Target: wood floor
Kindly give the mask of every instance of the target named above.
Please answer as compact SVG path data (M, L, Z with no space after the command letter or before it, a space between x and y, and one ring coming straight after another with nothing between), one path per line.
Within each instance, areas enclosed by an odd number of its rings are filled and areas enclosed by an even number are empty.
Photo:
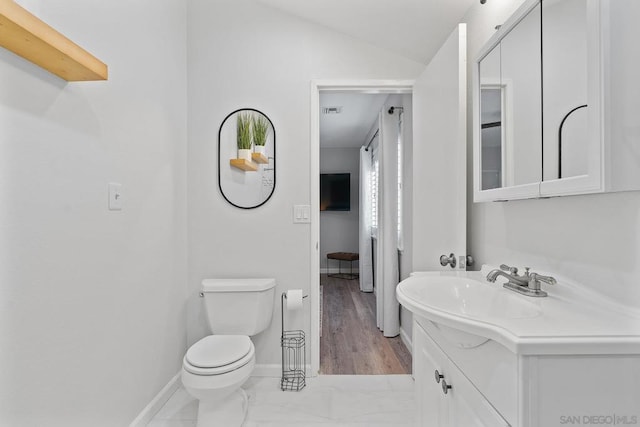
M322 335L320 341L320 374L360 374L364 375L381 374L411 374L411 356L399 337L385 338L376 325L375 294L359 292L359 280L348 280L328 277L323 274L320 280L323 290Z

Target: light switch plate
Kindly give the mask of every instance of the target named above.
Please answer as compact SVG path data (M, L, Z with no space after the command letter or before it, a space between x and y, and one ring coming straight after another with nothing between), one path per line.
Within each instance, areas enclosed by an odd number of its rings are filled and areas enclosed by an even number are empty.
M122 210L122 204L123 200L122 191L122 185L118 183L108 183L108 196L109 200L108 204L109 210Z
M294 205L293 214L293 223L310 223L310 205Z

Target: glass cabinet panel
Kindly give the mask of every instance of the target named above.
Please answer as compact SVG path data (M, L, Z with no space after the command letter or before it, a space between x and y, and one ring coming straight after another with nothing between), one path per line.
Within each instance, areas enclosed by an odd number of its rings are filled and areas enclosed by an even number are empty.
M481 163L482 167L481 186L482 190L493 189L502 187L503 154L502 145L504 140L502 123L503 119L503 90L500 78L500 45L498 45L480 62L480 113Z
M480 129L476 131L479 138L479 171L477 178L480 182L478 186L479 191L491 190L494 195L500 194L494 190L530 186L522 192L522 196L534 195L535 187L542 178L542 146L541 33L540 25L541 9L539 2L535 2L521 18L511 24L497 42L478 62L479 101L477 118Z
M543 147L543 181L586 175L589 171L588 164L589 113L588 100L588 48L587 3L583 0L544 0L542 7L542 18L544 23L542 36L543 46L543 110L544 124Z
M541 180L542 168L542 124L541 71L541 7L538 3L501 41L501 82L507 98L511 100L506 106L504 114L505 120L505 140L503 144L505 161L504 186L514 186L538 182Z

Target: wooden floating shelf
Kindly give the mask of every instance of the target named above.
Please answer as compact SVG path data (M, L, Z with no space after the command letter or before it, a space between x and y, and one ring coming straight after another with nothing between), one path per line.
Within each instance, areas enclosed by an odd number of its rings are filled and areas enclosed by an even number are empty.
M5 48L67 81L85 81L108 80L108 66L41 20L11 0L0 0L0 45Z
M253 154L252 152L252 160L255 162L259 164L267 164L270 162L269 161L268 157L263 154L254 152Z
M258 169L258 164L254 162L246 160L247 159L230 159L230 165L233 167L240 169L244 171L257 171Z

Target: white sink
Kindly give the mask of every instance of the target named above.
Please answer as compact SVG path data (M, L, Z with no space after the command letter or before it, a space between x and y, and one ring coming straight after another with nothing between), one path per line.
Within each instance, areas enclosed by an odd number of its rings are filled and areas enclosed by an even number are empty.
M466 277L416 275L405 280L398 285L397 292L412 300L415 304L452 314L480 320L501 318L510 319L521 319L537 317L540 313L540 308L534 304L493 284L485 283Z
M599 298L585 297L580 289L561 280L545 298L531 298L503 288L500 283L490 283L485 280L486 272L441 272L415 272L396 287L396 295L399 302L416 316L429 321L446 332L448 328L498 342L517 354L575 354L576 350L583 354L640 353L640 317L623 311L619 306L608 303ZM456 343L466 348L478 345L485 341L455 338Z

